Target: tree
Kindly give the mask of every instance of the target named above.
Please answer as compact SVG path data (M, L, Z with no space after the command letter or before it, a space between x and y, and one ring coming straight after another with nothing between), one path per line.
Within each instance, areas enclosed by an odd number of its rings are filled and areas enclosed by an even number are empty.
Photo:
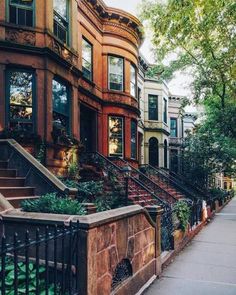
M236 33L236 2L232 0L143 0L141 17L153 32L153 43L156 57L157 65L151 68L148 74L152 76L156 75L167 80L171 79L177 70L188 70L193 76L192 91L197 102L203 102L206 111L205 119L196 129L194 133L188 136L184 155L185 170L192 179L199 182L203 185L207 185L209 176L217 172L235 172L236 154ZM171 57L169 65L165 66L163 62L167 57Z
M235 104L236 96L236 31L235 27L236 19L236 2L233 0L150 0L143 0L141 17L152 30L153 34L153 42L158 64L155 68L151 70L151 75L159 73L164 79L170 79L175 71L189 69L194 77L193 87L193 91L195 99L216 99L220 101L222 109L224 108L227 100L232 100ZM170 63L168 67L163 66L163 60L171 54L174 58Z

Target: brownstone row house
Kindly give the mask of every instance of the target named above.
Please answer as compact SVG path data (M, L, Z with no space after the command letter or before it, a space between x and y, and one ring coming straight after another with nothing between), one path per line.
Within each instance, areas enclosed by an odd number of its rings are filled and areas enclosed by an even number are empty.
M52 167L61 167L64 157L61 152L66 141L75 139L82 142L88 152L96 150L107 156L120 156L134 163L138 162L138 152L137 123L140 113L138 105L137 93L138 50L142 40L141 25L138 19L126 12L108 7L100 0L0 0L0 130L8 134L17 133L24 138L25 134L29 134L36 140L39 135L47 144L47 166Z

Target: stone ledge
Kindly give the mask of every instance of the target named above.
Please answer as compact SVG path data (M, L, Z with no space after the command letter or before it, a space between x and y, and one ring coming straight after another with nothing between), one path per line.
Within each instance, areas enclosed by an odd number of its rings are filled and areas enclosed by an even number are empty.
M1 217L6 221L10 222L12 221L23 222L38 223L36 224L42 223L63 225L64 224L68 225L70 221L75 222L79 221L79 227L83 229L89 229L112 222L125 218L133 216L139 213L143 213L145 215L151 226L155 227L155 223L154 223L146 210L142 207L138 205L129 206L97 213L92 214L84 216L74 215L69 215L53 214L43 213L25 212L18 210L13 210L5 213Z

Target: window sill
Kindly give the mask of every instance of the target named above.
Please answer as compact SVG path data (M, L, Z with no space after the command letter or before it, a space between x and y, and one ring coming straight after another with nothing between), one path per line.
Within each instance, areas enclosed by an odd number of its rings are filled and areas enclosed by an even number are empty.
M87 79L86 77L82 76L82 79L89 84L94 87L95 87L95 83L91 80Z

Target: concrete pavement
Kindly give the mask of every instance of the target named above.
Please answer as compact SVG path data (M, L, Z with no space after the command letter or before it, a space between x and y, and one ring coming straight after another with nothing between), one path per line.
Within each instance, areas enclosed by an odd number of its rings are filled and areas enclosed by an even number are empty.
M221 212L217 214L213 221L202 230L192 241L175 259L164 271L161 278L155 281L144 294L147 295L236 295L236 198L234 198Z

